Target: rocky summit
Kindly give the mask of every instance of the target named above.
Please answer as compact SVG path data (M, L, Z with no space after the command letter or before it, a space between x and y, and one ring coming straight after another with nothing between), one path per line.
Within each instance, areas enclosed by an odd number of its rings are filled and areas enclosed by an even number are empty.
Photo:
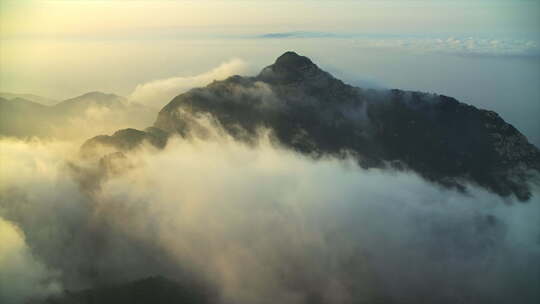
M462 103L449 96L410 91L369 89L350 86L321 69L308 58L292 52L288 51L254 77L234 76L222 81L216 81L203 88L196 88L176 97L160 111L154 126L146 131L119 132L112 136L99 136L89 140L83 147L87 150L97 145L105 145L121 151L129 150L146 140L160 147L164 146L168 136L175 134L185 137L198 136L204 127L200 122L200 117L206 117L236 140L256 145L262 130L268 130L276 144L314 158L327 157L353 157L361 167L413 171L427 180L447 188L466 191L469 184L477 185L504 197L514 196L524 202L532 196L531 183L537 182L540 169L540 151L515 128L503 120L497 113ZM136 136L128 139L130 133Z

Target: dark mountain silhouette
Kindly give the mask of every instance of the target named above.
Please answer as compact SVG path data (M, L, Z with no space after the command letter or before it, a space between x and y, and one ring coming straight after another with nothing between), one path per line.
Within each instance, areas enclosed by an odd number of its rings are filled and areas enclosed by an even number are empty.
M119 130L110 136L106 135L99 135L87 141L82 145L81 150L84 156L88 156L95 155L104 146L119 150L119 152L123 152L131 150L139 146L143 142L147 142L159 148L164 148L167 142L168 134L164 131L158 128L150 127L142 131L131 128Z
M203 288L192 283L184 284L162 277L158 276L143 279L123 284L101 287L74 292L72 291L66 291L63 295L47 299L43 304L129 304L149 304L172 303L184 303L188 304L195 303L202 304L207 303L211 303L211 295Z
M286 52L271 65L265 68L255 77L234 76L222 81L216 81L205 87L193 89L176 97L160 111L153 128L143 133L126 132L92 138L82 147L87 148L103 144L125 152L147 138L163 147L167 134L179 134L184 137L200 135L201 126L198 122L200 117L208 117L238 141L256 144L261 129L268 129L277 144L314 158L330 156L341 158L349 156L355 158L360 166L367 168L389 168L399 170L412 170L426 179L442 186L465 191L467 183L473 183L504 197L513 195L523 202L531 197L530 182L536 180L540 167L540 152L516 129L501 118L497 113L462 103L449 96L409 91L364 89L348 85L322 70L308 58L292 52Z

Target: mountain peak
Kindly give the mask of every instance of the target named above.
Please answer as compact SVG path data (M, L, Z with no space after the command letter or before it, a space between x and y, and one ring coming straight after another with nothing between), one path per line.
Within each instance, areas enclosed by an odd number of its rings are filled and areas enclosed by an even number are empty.
M276 59L275 63L263 69L258 77L261 80L273 83L279 82L280 83L290 83L299 82L309 78L320 76L327 73L323 71L307 57L298 54L292 51L287 51Z
M111 106L121 106L125 103L125 98L111 93L105 93L98 91L92 91L76 97L69 99L63 101L54 106L57 108L69 108L73 110L77 109L80 110L90 105Z
M274 66L284 67L291 69L301 69L314 66L316 65L307 57L299 55L295 52L291 51L287 51L276 59Z
M92 91L79 96L74 98L121 98L121 97L115 94L110 93L106 93L99 91Z

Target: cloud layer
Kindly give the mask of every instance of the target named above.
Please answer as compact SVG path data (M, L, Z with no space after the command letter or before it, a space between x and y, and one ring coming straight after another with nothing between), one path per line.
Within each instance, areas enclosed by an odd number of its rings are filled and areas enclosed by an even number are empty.
M354 39L354 43L359 45L368 47L401 49L414 52L419 52L424 53L429 52L469 56L492 56L515 57L533 57L540 56L540 46L539 42L534 40L512 39L493 39L473 37L457 37L435 38L398 38L389 39Z
M202 282L217 294L220 303L351 303L358 300L409 303L425 300L438 303L474 302L481 303L533 302L539 299L537 270L539 266L540 204L536 196L529 204L508 205L496 196L475 188L468 195L442 190L411 174L358 169L353 161L328 158L316 161L274 146L264 133L255 148L238 143L203 120L199 122L210 130L203 139L172 139L165 150L157 151L150 147L96 161L76 159L68 143L2 141L2 159L11 161L1 168L0 216L18 225L25 235L29 250L49 268L59 272L64 288L79 289L160 274L176 279ZM37 281L25 281L28 287L36 287Z
M265 39L332 39L349 40L359 47L399 49L413 52L430 53L439 53L455 55L474 56L492 56L515 57L533 57L540 56L540 45L539 40L527 39L492 38L468 36L461 37L451 36L416 35L412 36L402 35L397 34L393 35L362 34L315 32L305 32L299 31L296 32L270 33L256 36L256 38Z

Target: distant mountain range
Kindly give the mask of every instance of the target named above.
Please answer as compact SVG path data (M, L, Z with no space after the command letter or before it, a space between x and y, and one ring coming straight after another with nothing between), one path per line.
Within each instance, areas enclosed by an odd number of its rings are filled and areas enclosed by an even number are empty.
M292 32L284 32L268 33L257 36L255 38L269 39L273 39L294 38L337 38L350 37L351 35L320 32L298 31L294 31Z
M114 94L110 94L94 91L96 92L91 92L72 98L60 102L53 107L61 111L76 112L83 110L91 106L102 106L112 108L119 108L123 107L127 103L127 99L123 97Z
M85 136L91 136L110 129L105 126L111 125L117 128L122 126L139 125L139 121L150 122L154 114L152 110L138 104L129 103L126 98L113 94L108 94L100 92L90 92L80 96L58 102L46 99L35 95L2 93L0 99L0 136L31 137L64 137L66 132L72 136L79 134ZM86 131L81 134L76 129ZM92 129L97 131L92 133Z
M4 92L0 92L0 98L7 99L7 100L18 99L22 99L36 103L44 105L51 106L58 103L59 101L57 100L44 97L32 94L21 94Z
M361 167L413 171L428 180L444 187L465 191L468 183L475 184L504 197L513 195L523 202L531 197L530 183L537 180L540 169L540 151L516 129L501 118L497 113L462 103L449 96L409 91L364 89L348 85L322 70L308 58L292 52L286 52L271 65L265 68L255 77L234 76L222 81L216 81L203 88L196 88L176 97L160 111L154 126L143 131L130 129L89 139L81 149L89 154L96 146L105 146L121 151L132 149L145 140L163 148L169 135L176 134L184 137L199 136L204 128L199 122L200 116L207 116L236 140L248 143L256 143L261 129L270 130L274 141L279 145L314 158L329 156L341 158L353 157Z

